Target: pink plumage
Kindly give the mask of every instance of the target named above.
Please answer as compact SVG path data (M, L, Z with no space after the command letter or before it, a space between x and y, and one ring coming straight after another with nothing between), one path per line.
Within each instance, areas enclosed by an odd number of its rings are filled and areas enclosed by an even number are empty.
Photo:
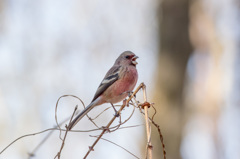
M134 88L137 82L138 78L138 73L136 67L137 64L136 59L138 58L135 54L130 51L125 51L117 58L114 64L111 68L106 74L99 87L98 88L92 101L69 125L69 130L70 130L94 107L100 105L104 103L110 103L112 104L120 102L128 96L128 92L131 92Z

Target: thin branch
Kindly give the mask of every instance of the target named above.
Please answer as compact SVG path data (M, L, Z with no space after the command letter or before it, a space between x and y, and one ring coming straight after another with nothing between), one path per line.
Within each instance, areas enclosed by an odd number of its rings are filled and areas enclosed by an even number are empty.
M59 129L55 127L55 128L46 129L39 132L28 134L21 136L16 139L6 146L0 153L1 154L5 151L12 145L19 140L23 138L37 135L50 131L52 131L49 133L52 133L54 131L60 131L58 130L64 131L68 131L65 129ZM104 130L101 128L99 129L83 130L71 130L71 132L83 132L87 133L90 132ZM122 127L118 129L121 129L130 128L135 127L142 126L142 123L141 125L137 125ZM33 152L29 153L31 158L32 155L33 157L35 153L37 148L39 148L39 145L41 145L40 143L34 150ZM48 137L47 135L46 137ZM45 139L44 140L45 142Z
M142 126L145 124L140 124L138 125L134 125L130 126L120 127L119 130L122 129L130 128Z
M158 134L159 132L160 139L162 146L164 159L166 159L166 154L165 145L163 141L163 136L161 132L160 126L154 122L153 117L151 119L149 116L149 119L154 126L158 129ZM138 110L140 110L140 114L141 112L144 116L145 115L144 111L143 113L141 109ZM153 104L153 103L151 105L154 109Z
M135 155L131 152L129 151L125 148L107 139L103 138L100 138L103 140L113 144L119 147L127 152L133 156L138 159L141 159ZM95 136L91 136L90 134L90 137L97 137Z
M100 116L107 110L111 108L112 107L108 107L105 109L95 117L92 119L92 118L90 119L95 120Z
M73 97L77 99L81 102L85 109L85 107L84 102L78 97L74 95L63 95L59 97L56 104L55 109L55 118L56 124L60 131L59 137L62 141L61 136L61 129L57 119L57 114L58 104L61 98L66 97L70 97L68 96Z
M60 150L57 154L54 159L57 157L59 158L57 159L60 159L62 150L64 146L66 137L69 130L68 126L67 125L65 127L67 130L65 133L63 140L62 139L62 144ZM69 124L68 125L70 124L72 120L74 115L75 115L75 113L77 110L77 106L76 106L70 120L69 119ZM61 134L61 129L60 132Z
M153 120L149 118L152 124L158 129L158 134L159 132L160 139L162 146L164 159L166 159L166 153L165 146L163 140L163 136L161 132L160 126L153 121Z
M133 107L133 110L129 117L123 122L122 123L120 119L120 124L117 125L113 127L109 128L110 132L113 132L120 128L120 126L124 124L128 121L130 120L130 119L133 115L135 111L135 107ZM110 130L114 128L115 128L117 129L114 130ZM120 115L120 117L121 117L121 116Z
M100 116L106 111L112 107L108 107L105 109L95 117L93 118L89 117L89 116L87 113L86 115L91 122L98 128L101 128L93 121L95 120Z
M8 146L9 147L17 141L21 139L26 137L38 135L38 134L42 134L42 133L54 130L60 130L56 128L49 128L51 129L46 129L42 131L36 133L28 134L24 135L19 137L13 141L3 149L0 153L1 155L7 148L8 150ZM63 130L61 131L66 131L64 130Z
M100 128L97 124L92 120L95 120L90 117L89 116L87 113L86 115L91 122L96 126L94 127Z
M46 129L42 131L34 133L24 135L19 137L6 146L0 153L1 154L13 144L19 140L26 137L33 136L44 133L50 131L61 131L59 130L64 131L68 131L65 129L61 129L54 127L56 128L52 128ZM87 133L90 132L103 130L103 128L100 128L98 129L82 130L71 130L71 132L83 132Z
M153 121L155 116L157 112L156 108L154 107L154 103L151 103L151 108L155 109L154 110L154 114L152 116L151 120Z
M147 155L145 156L149 156L145 158L152 159L152 151L153 147L151 143L151 127L149 123L148 116L148 109L150 106L151 105L147 102L146 87L144 84L142 88L143 90L144 100L144 104L141 106L144 108L145 114L146 131L147 133Z
M37 151L47 140L52 134L54 131L55 130L48 130L50 131L43 139L32 151L32 152L29 153L29 155L28 159L29 159L34 156ZM68 117L68 118L64 120L59 124L60 126L66 122L66 121L70 120L71 117ZM54 126L54 128L57 128L57 126Z
M91 122L98 128L101 128L93 121L96 119L101 115L107 110L112 107L109 107L105 109L94 118L92 120L92 118L87 115L89 114L86 114L86 115Z

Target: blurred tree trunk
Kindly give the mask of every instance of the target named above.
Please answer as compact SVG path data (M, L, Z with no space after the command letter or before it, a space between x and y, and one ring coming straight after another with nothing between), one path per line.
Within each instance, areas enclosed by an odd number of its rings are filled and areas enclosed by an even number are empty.
M186 66L190 55L192 51L192 48L190 44L188 26L189 28L189 0L168 0L162 2L159 9L160 43L159 61L158 65L156 81L156 90L154 100L160 105L156 105L159 116L159 121L163 134L164 139L167 152L167 159L177 159L181 158L180 153L181 134L183 126L183 121L182 110L184 109L183 102L183 87L184 83ZM161 151L156 150L154 155L158 156L162 155ZM159 140L157 139L153 141L159 142ZM157 138L157 135L153 136Z
M239 87L236 87L235 82L239 83L236 76L235 70L239 70L238 63L239 51L237 51L236 30L234 24L238 26L235 20L239 19L239 16L236 16L237 10L235 0L231 0L218 4L211 2L196 0L191 4L190 29L190 33L191 41L194 47L194 53L189 64L191 71L188 72L189 76L186 92L186 106L189 112L182 147L181 149L186 159L197 158L200 154L204 158L218 159L219 158L239 158L239 153L233 156L234 152L239 152L239 146L234 144L240 133L237 128L239 124L233 125L239 118L234 117L234 113L240 112L235 106L239 106ZM228 31L222 34L223 30L218 28L223 28ZM193 152L188 149L194 149L199 151ZM230 134L227 132L235 132L234 134ZM199 149L200 144L201 146L200 151Z

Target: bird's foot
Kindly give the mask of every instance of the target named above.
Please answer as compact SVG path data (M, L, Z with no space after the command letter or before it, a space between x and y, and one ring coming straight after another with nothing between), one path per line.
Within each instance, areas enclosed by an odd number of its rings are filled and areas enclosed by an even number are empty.
M117 117L119 117L120 116L118 112L115 112L114 116Z
M128 98L129 96L130 98L133 93L133 91L126 91L120 94L121 95L127 93L128 94ZM136 94L134 96L136 99Z
M106 132L110 132L110 129L104 126L103 125L102 129L108 131Z
M128 95L128 97L131 97L133 93L133 91L127 91ZM136 94L134 96L136 99Z
M113 104L111 103L112 106L115 112L115 116L114 114L115 117L119 117L119 113L118 112L115 108Z
M128 108L129 104L128 102L127 104L127 99L124 99L123 101L123 105L127 106Z

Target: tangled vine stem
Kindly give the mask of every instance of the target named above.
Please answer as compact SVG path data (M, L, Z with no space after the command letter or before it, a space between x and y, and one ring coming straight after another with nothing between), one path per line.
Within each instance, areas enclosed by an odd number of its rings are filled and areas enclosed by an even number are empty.
M65 134L63 139L61 139L61 135L60 138L62 141L62 144L60 150L56 155L54 159L56 158L60 159L61 153L65 144L65 142L67 135L69 129L68 129L67 125L65 126L67 129L67 131L65 131ZM72 120L74 115L77 110L77 106L76 106L70 120L69 121L69 125ZM61 130L60 131L61 133Z

